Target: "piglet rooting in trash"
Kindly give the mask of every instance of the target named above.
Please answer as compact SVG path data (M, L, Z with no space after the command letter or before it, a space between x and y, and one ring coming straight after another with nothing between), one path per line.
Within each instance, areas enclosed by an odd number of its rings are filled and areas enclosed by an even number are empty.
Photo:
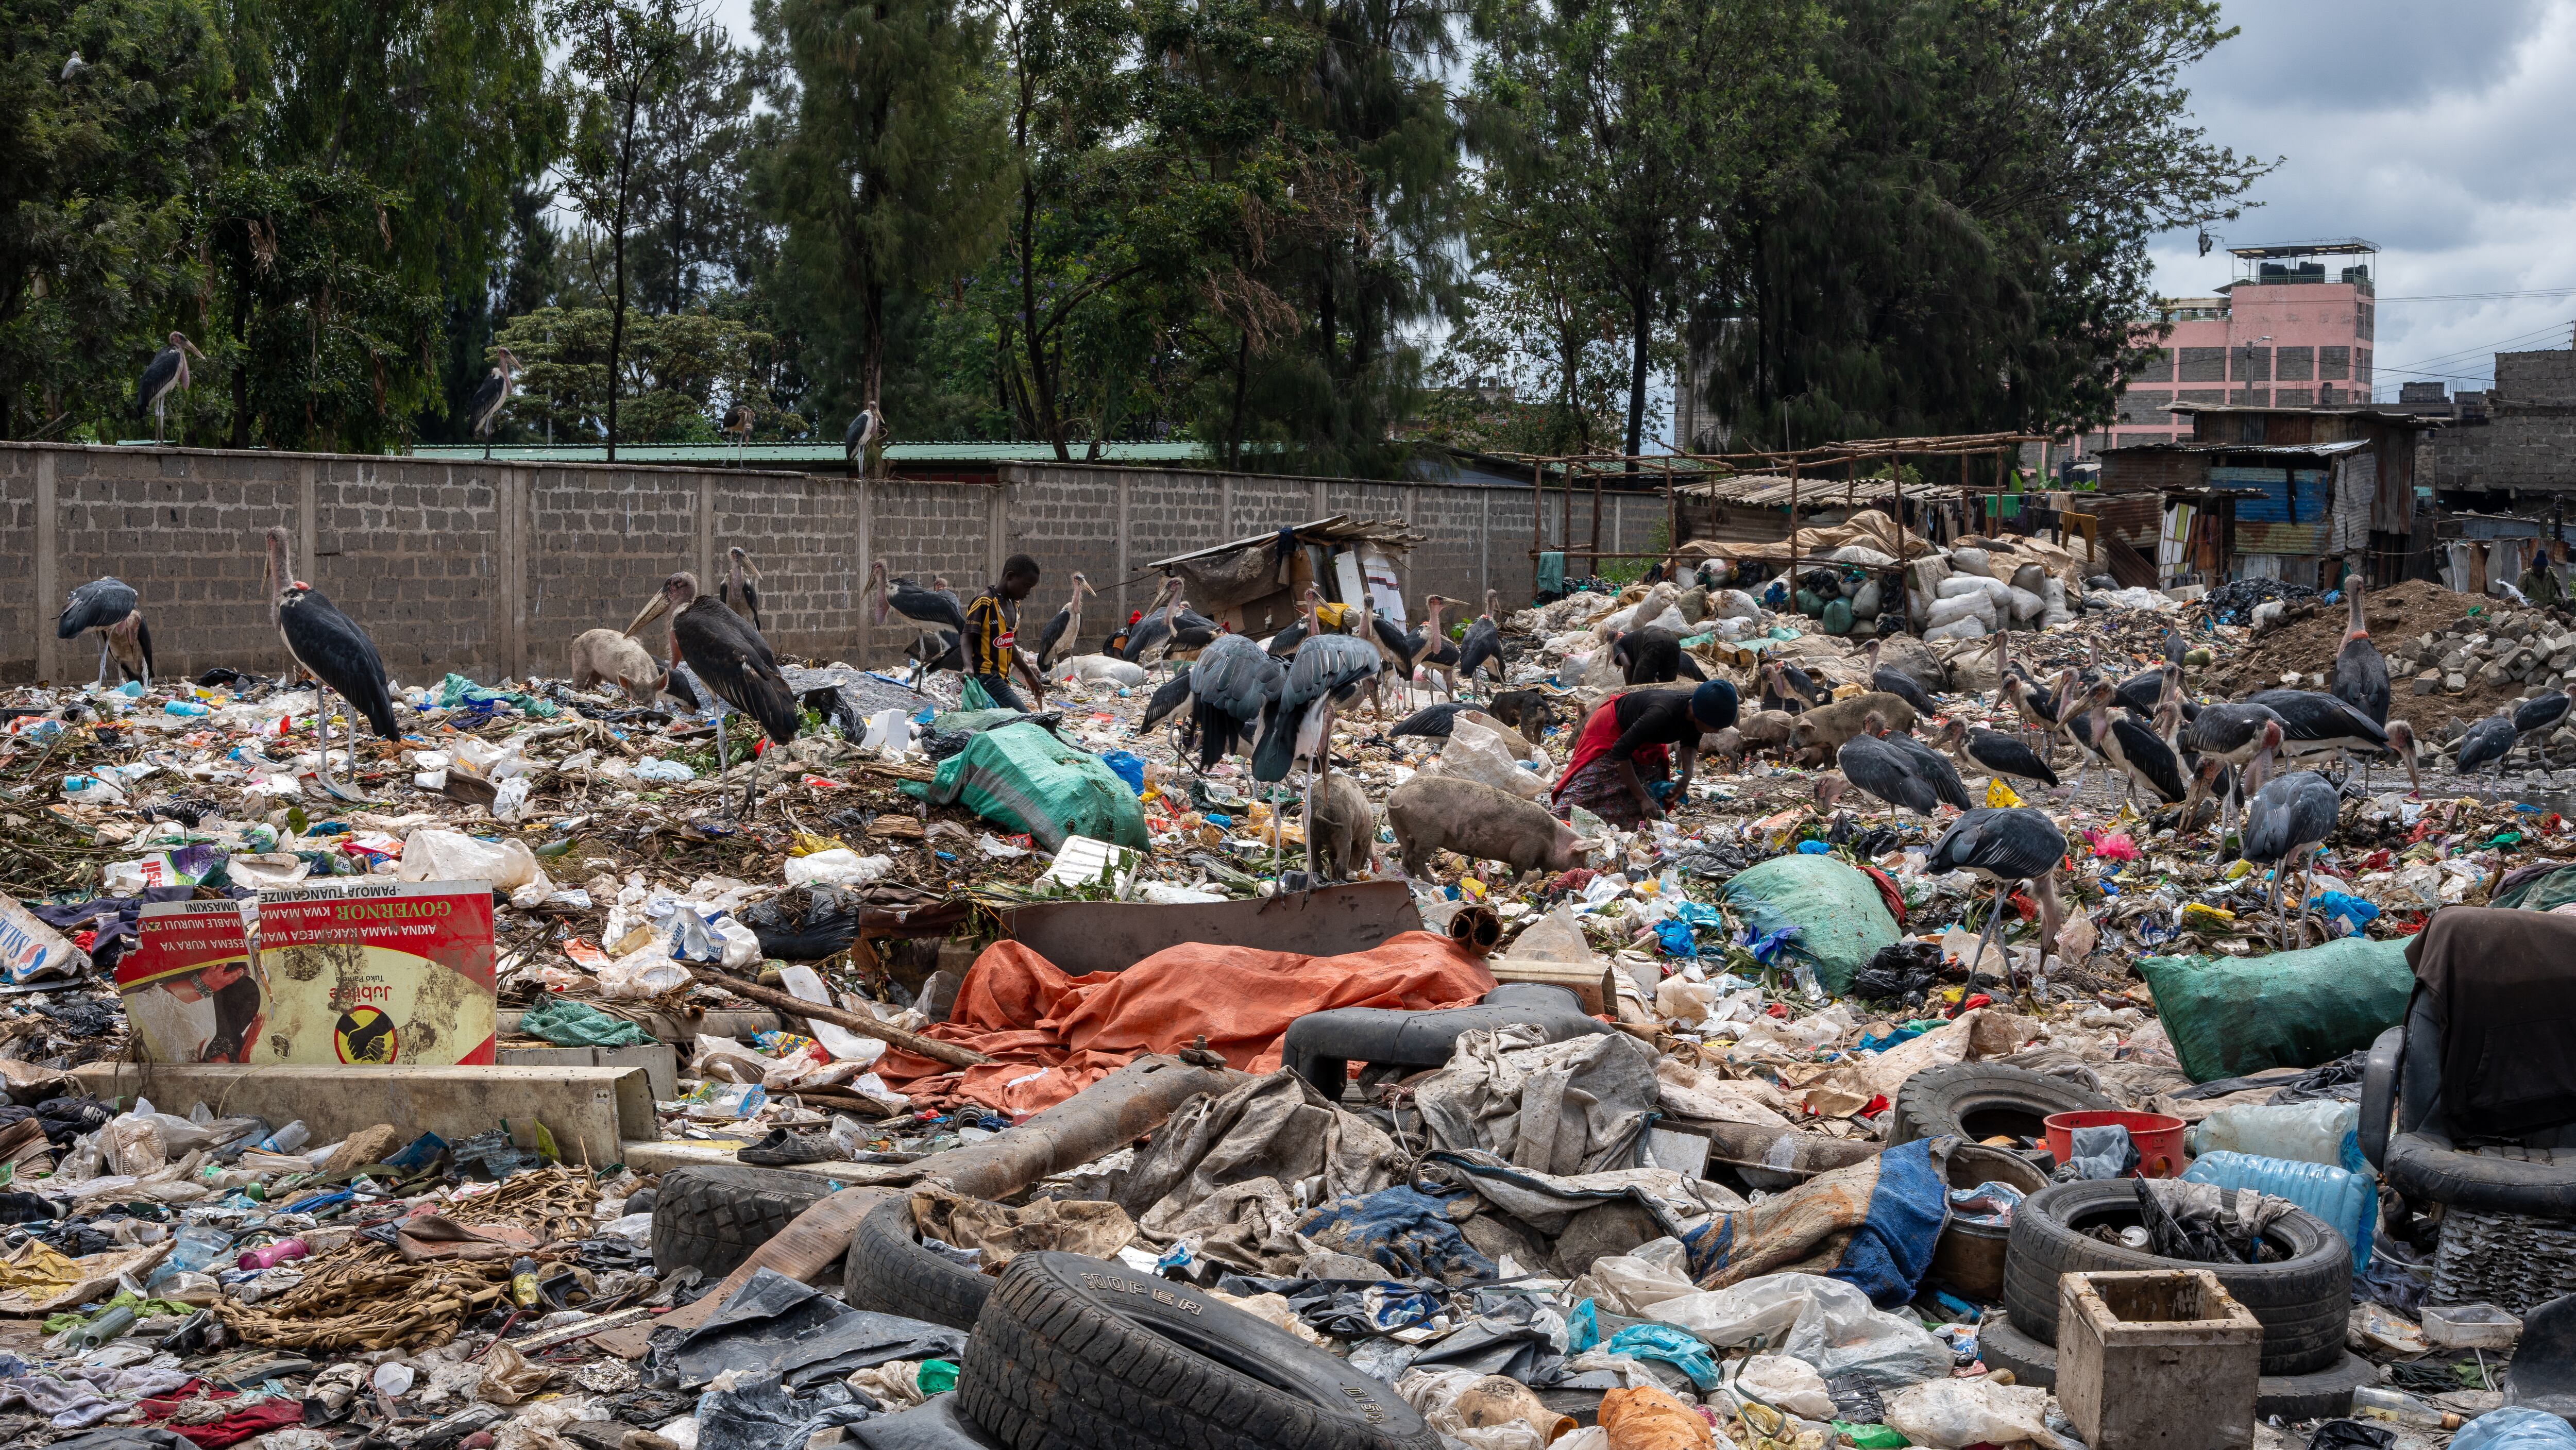
M1553 872L1575 869L1585 863L1585 846L1570 828L1537 805L1490 786L1463 780L1421 775L1398 787L1389 797L1385 816L1399 844L1405 872L1416 877L1426 873L1432 853L1445 849L1469 857L1501 862L1513 867L1515 881L1532 869Z

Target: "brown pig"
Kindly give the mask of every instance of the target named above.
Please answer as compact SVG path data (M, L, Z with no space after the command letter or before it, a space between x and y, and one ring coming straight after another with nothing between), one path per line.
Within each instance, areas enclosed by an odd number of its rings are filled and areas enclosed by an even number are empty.
M1910 705L1894 693L1873 691L1835 701L1800 713L1788 739L1789 749L1793 754L1812 751L1828 759L1862 730L1864 719L1873 714L1880 716L1891 730L1910 732L1917 715Z
M1322 875L1329 879L1350 880L1360 868L1372 864L1376 822L1370 803L1360 785L1344 771L1330 771L1315 795L1312 828L1317 861Z
M1424 775L1409 780L1390 795L1385 814L1400 849L1406 874L1418 877L1426 873L1431 855L1444 848L1468 857L1500 862L1512 867L1515 881L1531 870L1564 871L1583 865L1586 851L1571 829L1537 805L1497 788L1453 777Z
M599 628L583 632L570 643L568 675L573 688L583 691L604 680L622 688L637 705L649 705L668 681L668 669L631 637L615 629Z

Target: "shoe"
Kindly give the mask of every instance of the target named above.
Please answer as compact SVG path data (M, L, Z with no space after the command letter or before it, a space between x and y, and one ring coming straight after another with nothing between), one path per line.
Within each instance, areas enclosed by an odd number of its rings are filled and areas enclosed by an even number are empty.
M736 1159L744 1164L762 1166L784 1166L842 1160L844 1155L829 1133L821 1128L797 1129L774 1128L763 1140L738 1150Z

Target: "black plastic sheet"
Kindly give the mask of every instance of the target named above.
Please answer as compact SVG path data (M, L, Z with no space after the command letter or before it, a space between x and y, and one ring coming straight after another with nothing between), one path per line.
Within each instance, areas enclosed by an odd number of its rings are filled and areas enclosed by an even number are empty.
M781 1377L790 1389L895 1360L956 1359L964 1352L966 1335L958 1330L898 1316L854 1309L828 1292L763 1269L735 1292L715 1315L693 1331L654 1344L647 1363L647 1378L657 1386L691 1387L705 1384L727 1371Z

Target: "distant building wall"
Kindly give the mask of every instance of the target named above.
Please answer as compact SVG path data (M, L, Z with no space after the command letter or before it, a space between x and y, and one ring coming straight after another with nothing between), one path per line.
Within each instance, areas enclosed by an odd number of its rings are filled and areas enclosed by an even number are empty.
M871 625L864 599L871 561L968 591L988 583L1009 553L1031 553L1047 574L1030 608L1052 614L1077 568L1105 594L1084 620L1091 639L1150 597L1151 581L1126 578L1150 561L1334 513L1404 520L1431 537L1405 563L1409 608L1431 593L1477 602L1490 585L1514 608L1530 599L1531 491L1469 482L1368 482L1083 465L1009 464L994 483L862 482L839 476L625 466L0 443L0 597L17 626L0 626L0 680L92 678L95 641L56 641L53 624L72 586L113 573L141 591L162 672L193 677L214 666L280 673L289 664L262 593L262 533L273 525L288 529L296 572L368 628L397 681L423 685L452 670L482 680L562 672L568 640L588 627L621 627L671 572L689 569L712 591L732 546L744 547L759 569L764 631L781 654L873 665L896 663L901 634ZM1659 495L1609 495L1601 516L1604 548L1647 549L1666 511ZM1545 546L1563 547L1557 507L1547 509ZM1589 539L1590 499L1574 508L1574 536Z
M2495 353L2496 385L2486 397L2486 423L2441 430L2431 443L2431 479L2436 490L2499 492L2576 492L2576 349Z
M2367 288L2351 282L2268 284L2239 283L2220 298L2186 299L2161 346L2162 356L2128 379L2113 425L2082 438L2082 452L2189 438L2191 427L2166 411L2174 402L2291 408L2370 402L2372 395L2375 298Z

